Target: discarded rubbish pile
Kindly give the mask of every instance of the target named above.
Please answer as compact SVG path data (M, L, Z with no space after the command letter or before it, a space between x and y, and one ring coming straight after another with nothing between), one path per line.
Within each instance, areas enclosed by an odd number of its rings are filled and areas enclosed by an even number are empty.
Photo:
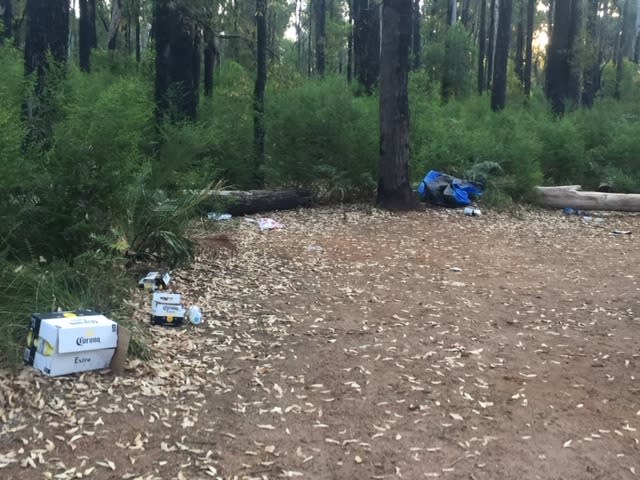
M417 192L422 200L436 205L450 207L466 207L472 204L473 201L481 197L484 188L480 183L464 181L460 179L431 169L426 175L418 187Z
M138 282L138 286L144 290L154 292L152 297L150 319L152 325L157 325L173 327L177 327L182 326L186 317L193 324L200 324L202 320L202 315L199 307L193 305L186 309L184 307L181 294L169 291L156 291L159 289L168 290L171 278L169 273L150 272Z
M32 313L27 339L27 346L24 351L24 361L46 375L51 376L67 375L71 373L110 368L117 349L126 350L128 346L128 335L123 335L119 342L119 332L121 328L117 323L102 315L90 310L81 310L73 312ZM118 355L119 359L125 357Z

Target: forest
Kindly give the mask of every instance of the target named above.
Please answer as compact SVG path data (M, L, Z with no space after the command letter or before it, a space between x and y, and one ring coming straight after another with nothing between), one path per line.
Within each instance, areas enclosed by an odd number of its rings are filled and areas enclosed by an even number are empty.
M208 191L220 189L304 188L312 192L316 203L361 202L384 204L388 179L398 177L404 193L432 168L465 178L486 180L485 206L503 208L526 201L536 185L580 184L589 189L605 184L616 193L640 193L640 0L181 0L0 0L0 295L0 322L8 333L0 341L0 363L15 363L26 317L31 311L88 306L119 315L125 290L132 285L131 264L154 257L172 264L190 258L194 246L187 233L190 221L201 216ZM387 108L399 108L400 117L385 114Z

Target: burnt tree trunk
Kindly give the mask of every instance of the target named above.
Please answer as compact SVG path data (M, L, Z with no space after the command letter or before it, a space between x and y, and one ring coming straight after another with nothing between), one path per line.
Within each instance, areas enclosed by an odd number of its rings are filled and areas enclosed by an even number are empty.
M206 28L204 33L204 93L207 98L213 96L215 68L218 62L218 50L217 48L215 34L212 29Z
M10 39L13 35L13 0L2 0L2 5L4 10L3 15L3 34L0 38L0 46L3 42L3 39Z
M316 74L323 77L325 73L325 56L326 34L326 5L325 0L313 0L315 26L316 70Z
M354 35L353 28L354 30L353 13L353 0L349 0L349 20L348 18L349 29L347 43L347 80L350 85L353 77L353 43Z
M140 14L141 14L140 10L140 6L137 2L136 5L135 29L135 41L136 45L135 48L136 62L140 64L141 58L141 31Z
M571 72L570 53L571 41L570 37L571 27L572 0L554 2L553 22L551 37L548 49L546 73L546 83L545 88L547 97L551 103L552 110L555 114L560 115L564 114L566 106L565 103L570 94L569 87Z
M524 92L525 96L529 97L531 92L532 72L533 50L533 34L535 27L535 18L536 0L528 0L527 5L525 46L524 73Z
M362 87L367 94L371 94L375 86L379 75L380 61L380 22L379 7L374 0L353 0L354 6L354 64L355 76Z
M413 198L409 181L409 112L408 91L409 51L411 39L411 0L383 0L380 94L380 152L377 203L383 208L395 210L410 209L413 205Z
M156 65L155 90L156 110L159 122L168 117L173 122L188 120L194 121L197 115L199 75L196 79L199 69L199 56L197 51L198 45L196 28L185 7L172 0L156 0L154 9L153 28L156 47Z
M96 17L95 10L95 0L79 0L79 64L82 71L86 72L90 72L91 66L91 50L95 48L96 36L96 26L95 21Z
M25 43L25 71L27 75L36 71L39 83L44 77L47 66L47 52L50 51L53 59L60 63L66 63L68 51L69 21L69 0L28 0L26 6L27 28Z
M486 88L485 66L486 44L487 37L486 32L486 6L487 8L486 0L480 0L480 19L478 39L478 51L479 49L478 62L477 85L478 94L482 95Z
M265 142L265 123L264 119L265 105L265 91L267 79L267 27L266 23L267 9L267 0L256 0L256 39L257 47L256 52L257 56L256 60L257 68L256 78L254 90L254 151L255 155L254 178L254 187L259 188L264 186Z
M506 101L507 75L512 11L512 0L500 0L500 7L496 43L491 102L491 107L493 111L498 111L504 108Z
M412 15L412 69L415 71L421 67L421 48L422 44L421 35L421 23L420 0L414 0L413 4Z

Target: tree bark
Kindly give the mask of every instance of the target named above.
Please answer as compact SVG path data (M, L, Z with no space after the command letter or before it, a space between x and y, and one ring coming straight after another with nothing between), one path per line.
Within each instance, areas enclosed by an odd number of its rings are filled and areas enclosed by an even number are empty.
M582 61L582 46L581 46L583 26L583 0L573 0L572 6L570 30L569 34L570 54L570 64L569 87L568 85L569 94L568 98L577 106L581 105L582 95L583 76Z
M256 19L257 69L254 93L254 149L255 155L254 178L254 187L259 188L264 187L265 141L265 124L264 120L265 104L265 91L267 79L267 51L266 47L267 37L266 17L267 13L267 0L256 0Z
M347 45L347 81L350 85L353 77L354 63L354 50L354 33L353 10L353 0L349 0L349 17L348 21L349 23L349 27Z
M496 43L497 10L497 4L500 0L491 0L490 5L490 21L488 35L487 61L486 76L487 79L485 83L486 88L490 89L492 84Z
M303 190L290 189L290 190L275 191L265 190L235 191L224 191L212 193L211 201L206 201L202 204L205 209L214 208L222 203L225 205L224 212L236 216L280 210L286 210L311 207L312 201L312 196L310 192Z
M2 0L2 5L4 10L3 15L3 34L0 38L0 45L3 43L3 39L10 39L13 35L13 0Z
M457 0L448 0L447 17L447 25L450 26L454 26L457 21Z
M136 62L139 64L141 60L141 29L140 14L141 16L140 8L140 4L136 2L136 7L135 30L135 37L136 49L135 47Z
M482 95L486 88L485 66L486 50L486 7L487 7L486 0L480 0L480 21L478 39L478 48L479 52L478 59L478 67L477 86L478 94Z
M525 47L524 81L524 92L525 96L529 97L531 93L532 70L533 50L533 33L535 29L535 20L536 0L527 0L527 13Z
M517 77L522 87L524 86L524 64L525 36L525 31L523 21L523 9L519 6L517 9L516 36L516 42L514 63L515 71Z
M584 81L582 103L588 107L592 106L600 86L600 77L601 73L600 64L602 60L602 55L599 38L598 29L598 13L600 0L588 0L587 16L586 21L586 60L584 76Z
M122 15L122 11L121 0L112 0L112 9L111 18L109 26L108 37L108 50L112 51L117 48L117 37Z
M547 187L535 187L536 201L539 205L551 208L563 208L567 207L576 209L593 210L606 210L636 212L640 212L640 194L624 194L593 192L586 192L580 191L580 186L575 186Z
M565 102L570 96L569 85L571 73L570 53L571 43L570 35L571 31L571 24L572 2L575 0L565 0L554 3L555 10L553 14L554 21L548 51L546 73L546 96L550 100L552 109L555 114L560 115L564 114L566 107Z
M157 116L160 123L167 115L172 122L186 120L195 121L197 113L199 78L199 57L197 49L198 45L196 28L185 7L174 0L156 0L154 9L153 28L156 47L156 62L155 95Z
M79 64L82 71L86 72L90 72L91 68L91 51L95 37L95 0L79 0ZM93 18L93 28L91 24Z
M314 8L315 31L316 63L316 74L323 77L325 73L325 55L326 33L326 5L325 0L312 0Z
M464 0L462 5L461 16L461 22L467 29L469 28L470 20L470 0Z
M421 47L422 43L421 36L421 23L420 0L414 0L412 12L412 69L415 71L419 70L421 66Z
M628 30L625 26L629 15L629 5L630 1L626 0L622 8L621 12L618 42L616 46L616 53L615 57L616 65L616 72L615 81L614 98L619 99L621 95L621 91L620 89L624 74L624 57L625 45L627 42L627 38Z
M379 7L374 0L353 0L354 10L354 67L355 75L359 83L367 94L371 94L377 81L379 75L380 61L380 24Z
M206 97L210 97L213 95L214 83L214 78L215 68L218 62L218 52L215 35L212 29L206 28L204 34L204 93Z
M39 81L43 79L47 65L47 52L50 51L54 60L60 63L66 63L68 51L69 21L69 0L28 0L26 5L27 31L25 42L25 71L27 75L37 71Z
M409 113L408 90L409 52L411 37L411 0L384 0L383 5L380 93L380 152L377 202L383 209L402 210L412 208L414 203L409 181Z
M500 0L500 6L497 35L496 38L496 46L492 90L491 107L493 111L498 111L504 108L506 101L507 75L511 24L512 10L512 0Z

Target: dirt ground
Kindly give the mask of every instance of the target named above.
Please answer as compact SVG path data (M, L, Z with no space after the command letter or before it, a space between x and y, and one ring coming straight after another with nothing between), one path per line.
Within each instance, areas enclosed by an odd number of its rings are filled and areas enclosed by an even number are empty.
M608 214L588 222L556 212L485 213L480 218L463 216L461 211L431 210L396 215L353 208L274 214L287 228L260 234L256 225L239 220L224 225L237 248L213 254L206 224L197 230L202 250L192 267L175 272L177 289L204 310L205 324L177 329L149 328L156 357L150 362L130 361L124 377L95 372L69 378L49 379L25 368L19 375L0 373L0 479L82 478L101 479L299 478L312 479L635 479L640 475L640 252L637 245L640 216ZM147 296L136 291L137 319L146 323ZM632 230L630 235L611 235L616 230Z

